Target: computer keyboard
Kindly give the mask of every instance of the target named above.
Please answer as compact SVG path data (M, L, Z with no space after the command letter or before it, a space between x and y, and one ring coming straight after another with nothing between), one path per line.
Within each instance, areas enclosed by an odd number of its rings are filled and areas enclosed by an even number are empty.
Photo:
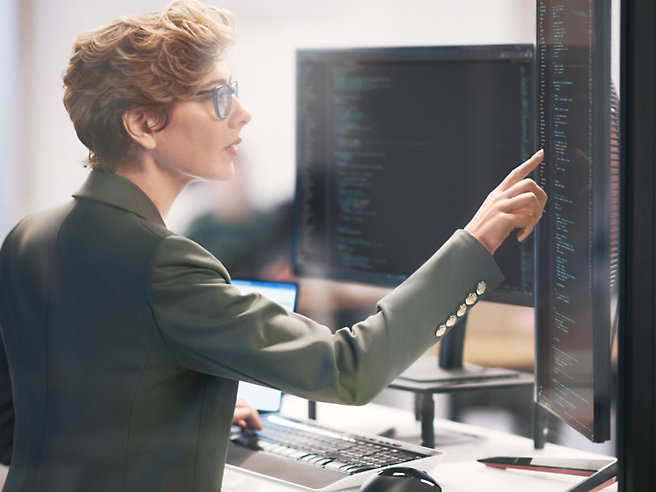
M316 490L333 490L360 485L368 476L385 467L401 465L430 469L441 459L442 452L382 437L357 435L328 428L309 421L299 421L276 415L270 415L262 420L262 430L236 433L231 437L228 464L275 479Z

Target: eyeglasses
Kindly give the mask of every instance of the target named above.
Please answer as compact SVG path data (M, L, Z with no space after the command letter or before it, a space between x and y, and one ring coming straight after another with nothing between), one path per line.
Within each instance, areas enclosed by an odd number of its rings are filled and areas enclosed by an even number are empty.
M196 95L203 95L211 93L213 97L214 107L216 116L220 119L225 119L229 114L231 107L232 98L233 94L238 99L238 82L236 80L228 84L224 84L211 89L199 91Z

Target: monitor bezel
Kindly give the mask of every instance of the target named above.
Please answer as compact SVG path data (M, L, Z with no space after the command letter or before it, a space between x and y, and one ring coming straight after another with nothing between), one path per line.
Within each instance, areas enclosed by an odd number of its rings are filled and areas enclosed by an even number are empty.
M303 61L317 59L322 60L352 56L364 61L378 58L384 55L388 59L398 58L404 60L410 58L417 61L442 59L446 61L467 57L467 59L499 59L502 54L509 54L504 59L530 59L531 67L530 121L535 120L536 111L535 106L536 83L534 62L535 54L535 45L516 43L514 44L479 45L453 45L431 46L345 48L299 49L296 53L297 81L296 100L297 109L296 128L297 136L303 131L301 118L299 113L302 102L300 93L298 89L300 72L299 67ZM412 272L406 275L350 269L333 265L329 266L303 263L298 263L299 221L299 191L302 185L302 177L299 169L304 157L301 141L297 137L296 144L296 165L297 173L295 191L296 196L294 212L294 238L292 248L292 266L294 274L299 277L315 277L347 282L393 288L403 282ZM495 289L486 294L486 301L529 307L534 307L534 292L529 293L507 289ZM530 132L532 142L536 141L536 128L534 123ZM528 52L530 57L521 56Z

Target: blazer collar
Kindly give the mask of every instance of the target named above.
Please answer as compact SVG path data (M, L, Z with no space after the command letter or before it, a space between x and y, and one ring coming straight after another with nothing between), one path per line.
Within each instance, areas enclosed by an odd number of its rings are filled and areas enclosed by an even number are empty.
M119 175L92 170L84 184L72 197L79 198L86 198L101 202L136 214L141 217L164 227L166 226L157 208L147 195L135 184Z

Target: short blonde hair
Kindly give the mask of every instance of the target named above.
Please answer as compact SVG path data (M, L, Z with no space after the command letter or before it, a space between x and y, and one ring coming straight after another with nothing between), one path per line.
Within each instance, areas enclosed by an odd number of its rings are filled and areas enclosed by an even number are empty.
M121 17L95 30L79 34L74 43L73 53L64 74L64 103L80 140L90 150L85 166L107 172L116 172L133 142L124 127L122 117L126 111L135 110L154 114L159 125L153 130L161 130L167 125L169 109L175 101L193 96L199 89L201 81L214 67L217 61L235 41L235 18L232 13L195 0L174 0L160 13Z

